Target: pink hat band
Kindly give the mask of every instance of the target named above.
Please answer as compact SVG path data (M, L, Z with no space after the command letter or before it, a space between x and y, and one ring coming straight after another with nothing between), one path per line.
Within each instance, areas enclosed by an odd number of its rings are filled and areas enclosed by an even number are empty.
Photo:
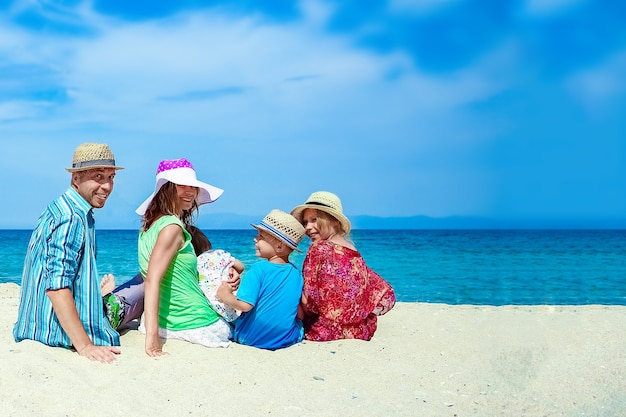
M157 175L162 172L174 169L181 168L189 168L194 170L193 165L185 158L182 158L174 160L164 160L160 162L156 172Z

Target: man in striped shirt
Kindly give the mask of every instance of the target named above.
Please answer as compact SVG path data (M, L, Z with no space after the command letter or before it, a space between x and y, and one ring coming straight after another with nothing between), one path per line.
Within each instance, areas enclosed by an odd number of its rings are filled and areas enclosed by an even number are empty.
M18 315L13 331L16 342L26 339L35 340L50 346L72 348L81 356L104 363L111 363L120 352L116 346L120 345L119 335L111 326L104 313L96 260L96 247L93 208L103 208L113 188L116 170L124 169L115 165L115 158L106 144L84 143L77 147L74 154L72 167L67 169L71 174L71 186L65 193L51 203L41 215L31 236L25 261L22 279Z

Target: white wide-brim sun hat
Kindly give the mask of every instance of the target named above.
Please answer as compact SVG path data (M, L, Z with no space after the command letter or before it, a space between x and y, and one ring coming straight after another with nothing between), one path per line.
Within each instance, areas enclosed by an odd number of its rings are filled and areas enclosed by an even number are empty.
M221 196L224 190L201 181L197 179L195 170L190 162L184 158L173 160L167 160L161 161L157 170L155 190L136 210L136 213L143 216L151 202L162 186L169 181L175 184L197 187L199 190L196 200L198 206L214 202Z

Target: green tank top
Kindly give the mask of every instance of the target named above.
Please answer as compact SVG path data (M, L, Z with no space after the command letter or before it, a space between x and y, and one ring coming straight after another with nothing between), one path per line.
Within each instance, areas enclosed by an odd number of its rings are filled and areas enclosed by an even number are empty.
M182 248L177 252L160 284L159 315L159 327L175 331L193 329L208 326L214 323L219 319L219 315L212 309L206 298L200 289L197 268L197 259L191 241L191 237L178 217L169 215L162 217L155 221L147 231L140 232L138 240L138 252L140 269L142 276L146 276L149 260L159 234L164 227L173 224L179 225L184 236L185 242Z

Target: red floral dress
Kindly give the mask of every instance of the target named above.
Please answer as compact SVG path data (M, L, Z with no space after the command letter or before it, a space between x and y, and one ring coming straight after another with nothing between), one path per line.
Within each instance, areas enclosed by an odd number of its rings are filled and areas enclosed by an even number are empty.
M342 339L356 339L371 340L377 326L377 315L386 314L395 304L395 297L392 287L381 277L367 266L359 252L323 239L311 245L303 264L304 287L303 291L307 299L307 311L304 322L306 340L323 341Z

